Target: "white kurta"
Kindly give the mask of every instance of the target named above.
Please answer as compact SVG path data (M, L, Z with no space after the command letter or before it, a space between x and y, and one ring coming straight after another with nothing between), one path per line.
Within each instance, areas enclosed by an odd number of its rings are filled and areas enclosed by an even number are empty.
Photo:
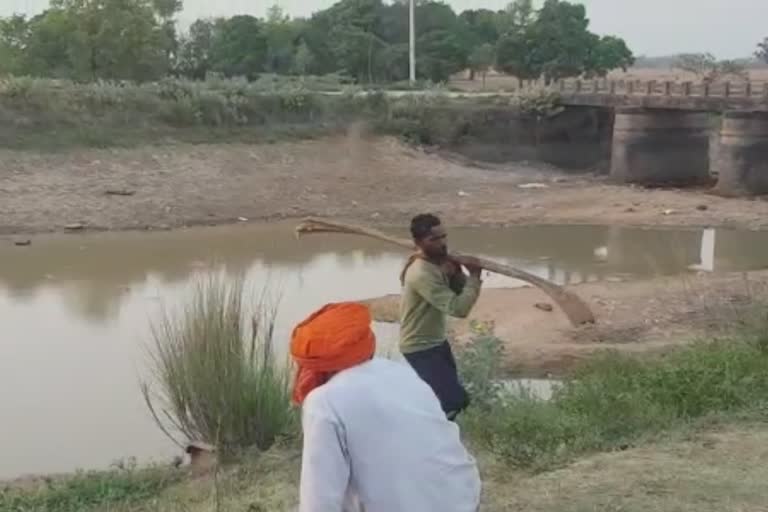
M479 504L481 485L476 463L461 443L458 426L447 420L433 391L405 364L382 359L373 360L339 373L327 383L310 393L303 405L303 420L304 443L300 495L300 512L341 512L356 509L350 505L350 498L357 499L365 512L476 512Z

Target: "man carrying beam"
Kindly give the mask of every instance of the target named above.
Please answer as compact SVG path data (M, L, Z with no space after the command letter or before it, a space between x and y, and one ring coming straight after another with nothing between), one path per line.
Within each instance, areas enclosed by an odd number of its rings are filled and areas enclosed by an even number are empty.
M452 420L469 405L469 396L459 380L456 364L447 336L447 316L466 318L478 299L481 287L481 267L472 258L465 258L460 262L468 271L468 278L463 272L459 263L448 258L447 236L439 218L430 214L421 214L412 219L410 231L418 251L409 259L401 275L403 289L400 308L400 349L405 358L420 377L429 384L438 398L447 417Z

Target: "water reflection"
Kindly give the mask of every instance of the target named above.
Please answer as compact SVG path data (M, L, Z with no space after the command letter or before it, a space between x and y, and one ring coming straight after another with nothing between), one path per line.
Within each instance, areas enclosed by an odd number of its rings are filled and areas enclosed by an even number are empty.
M225 262L227 271L232 274L267 268L296 277L300 286L306 285L306 269L324 263L340 270L367 265L380 269L397 267L404 253L366 239L340 236L315 236L296 240L289 225L266 227L222 228L171 233L98 235L86 237L60 237L38 241L31 247L17 248L6 244L0 248L0 291L18 303L36 302L37 293L50 289L59 290L73 314L94 322L114 320L128 290L145 282L150 274L167 287L187 280L194 272L208 268L215 261ZM649 276L674 274L689 269L710 271L763 269L768 258L768 236L762 233L712 230L671 231L582 226L526 226L497 230L486 229L452 230L453 246L469 249L519 266L554 281L569 284L598 280L617 275ZM327 286L337 286L353 276L345 276L342 271ZM390 277L395 285L396 272Z
M186 296L194 275L215 270L233 275L244 273L252 284L270 283L282 293L277 339L286 341L290 327L319 305L330 301L362 299L399 291L398 275L405 253L360 237L318 235L296 240L289 225L233 227L150 234L117 234L39 238L29 248L0 243L0 317L4 326L0 338L0 403L4 408L2 435L0 439L0 479L31 472L69 471L77 467L103 467L119 456L138 456L141 460L172 455L173 449L151 422L138 391L139 376L145 374L149 319L162 307ZM507 262L562 283L576 283L620 276L645 276L678 273L692 268L709 271L762 269L768 259L768 234L713 230L663 231L593 227L552 226L487 229L451 230L452 246ZM395 342L398 327L390 325L375 326L382 345ZM494 275L487 280L489 286L515 285L511 280Z

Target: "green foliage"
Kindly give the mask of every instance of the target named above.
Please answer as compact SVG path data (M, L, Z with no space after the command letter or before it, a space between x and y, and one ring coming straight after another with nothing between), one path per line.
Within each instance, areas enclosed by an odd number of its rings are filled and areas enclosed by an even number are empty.
M493 11L485 9L469 10L464 11L460 14L460 18L466 26L469 34L471 46L475 47L487 44L491 45L495 45L500 35L498 19L499 15Z
M5 19L0 19L0 75L5 74L19 74L23 72L24 62L24 54L26 43L28 37L29 24L26 18L20 15L15 15Z
M318 91L342 91L348 79L338 75L319 77L301 77L262 75L255 81L225 78L211 74L205 82L171 79L145 84L123 84L104 82L77 84L68 81L21 78L0 79L0 110L5 118L0 127L0 147L28 147L52 149L72 145L118 146L160 141L208 142L218 140L257 140L261 137L290 137L333 132L343 129L350 122L362 119L386 121L390 102L379 95L323 94Z
M452 74L459 72L467 66L467 54L466 49L460 37L453 33L445 30L434 30L420 36L417 41L417 45L424 50L417 62L417 71L418 75L434 82L443 82L448 80Z
M470 437L512 465L524 467L542 468L587 451L620 449L643 437L711 415L753 410L762 415L768 404L768 356L763 330L755 330L755 335L741 333L737 338L700 343L664 356L648 360L607 353L594 359L558 386L551 400L544 400L529 393L475 385L475 374L490 380L498 379L498 360L502 355L496 351L492 333L475 334L469 349L459 357L460 368L466 368L467 380L477 394L479 405L470 409L463 421L464 428ZM476 353L492 354L481 359Z
M586 8L582 5L556 0L546 0L535 21L530 27L530 36L536 43L535 64L547 82L571 76L577 76L584 72L588 58L590 47L596 43L588 30L589 21L586 16Z
M617 69L621 69L625 71L634 64L634 58L633 54L626 44L624 40L613 36L604 36L600 38L595 35L592 39L592 43L589 48L589 53L584 71L588 78L595 76L604 77L612 70Z
M620 68L625 69L634 62L634 57L622 39L612 36L599 37L588 30L589 23L584 6L559 0L546 0L542 8L534 16L529 9L529 2L523 1L507 15L512 21L507 23L507 29L497 44L497 68L522 79L536 79L542 76L547 82L573 76L588 75L605 76L610 70Z
M533 60L534 54L535 41L529 37L528 30L511 32L502 37L497 43L496 56L497 67L499 70L516 77L520 80L525 80L538 78L541 73L538 63Z
M162 490L179 481L182 473L159 468L154 468L138 470L132 467L103 472L85 472L59 479L49 479L43 484L31 490L11 487L0 489L0 510L11 512L61 512L86 511L100 509L107 509L111 506L138 503L156 497Z
M0 109L6 122L0 124L0 147L48 149L85 145L104 147L147 143L233 141L304 137L339 132L353 122L366 121L377 132L401 136L417 144L444 146L459 142L476 126L483 123L488 110L520 111L525 115L546 117L557 109L557 94L527 92L511 97L480 99L451 98L441 93L445 87L421 81L413 86L422 90L423 95L398 97L348 86L351 79L342 75L310 76L260 75L257 80L231 79L210 72L205 82L169 78L159 82L142 84L99 82L79 84L63 80L34 79L29 77L0 80ZM410 89L408 82L391 86Z
M224 455L233 455L252 447L262 450L269 449L280 437L295 434L297 414L290 401L291 385L289 360L280 361L275 358L272 341L276 308L264 299L256 303L253 314L246 309L242 278L230 282L221 275L198 283L190 301L179 310L168 312L153 324L155 380L156 390L147 382L142 387L147 403L161 429L171 437L177 432L190 441L203 441L216 444Z
M256 78L263 70L266 62L268 49L267 40L263 32L261 23L257 18L247 15L239 15L226 19L221 19L216 22L210 49L211 69L228 77L242 76L251 79Z
M270 8L264 24L264 30L267 43L267 53L265 71L273 73L288 74L295 71L294 59L298 51L297 43L301 34L301 26L290 19L279 6L275 5ZM306 74L309 68L307 65L300 74Z
M458 357L461 362L460 369L461 379L472 398L473 406L483 410L489 411L498 403L503 386L499 377L501 373L501 365L504 355L503 342L493 334L493 324L488 322L480 322L472 321L470 327L473 338L470 344L459 351Z
M175 66L175 71L180 75L199 80L203 80L212 69L212 61L211 50L213 42L215 24L213 20L205 20L201 19L196 21L191 25L188 33L180 38L177 58Z
M181 0L53 0L50 8L34 18L12 17L0 20L0 73L69 79L79 81L104 80L152 81L170 74L200 80L212 72L255 79L262 73L300 75L342 73L361 83L397 82L408 78L409 64L408 5L404 2L385 3L381 0L342 0L306 19L290 19L278 5L270 8L264 21L244 14L226 18L196 20L184 34L176 34L174 17L181 7ZM603 75L607 70L628 65L632 58L622 40L610 37L600 38L588 32L583 7L556 0L548 0L540 11L534 10L532 0L516 0L505 11L469 10L458 15L445 2L419 1L416 8L417 79L444 82L470 65L472 73L488 68L488 47L498 48L500 68L523 79L544 76L549 79L586 72Z
M158 19L154 3L148 0L102 0L90 2L80 2L73 0L61 0L51 4L51 9L42 14L37 21L42 26L38 29L32 26L30 46L41 46L38 57L41 64L62 66L56 60L59 56L56 46L60 43L59 51L65 54L72 72L58 76L80 80L97 79L112 79L145 81L156 79L165 75L170 64L169 53L174 43L165 27ZM42 42L35 39L38 34L43 38ZM36 74L41 75L45 72L41 69Z

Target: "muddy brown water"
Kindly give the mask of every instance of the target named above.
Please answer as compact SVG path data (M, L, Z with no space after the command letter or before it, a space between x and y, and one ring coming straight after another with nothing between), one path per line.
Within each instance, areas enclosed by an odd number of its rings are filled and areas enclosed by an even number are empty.
M35 237L30 246L16 247L11 239L0 239L0 317L2 324L0 367L0 404L3 410L0 443L0 480L32 473L56 473L81 468L102 468L119 459L134 456L141 462L169 460L178 451L156 428L145 409L139 389L140 376L147 374L148 323L164 304L179 303L189 291L195 277L208 272L245 273L252 284L268 282L282 294L277 340L284 345L291 325L326 302L369 298L399 291L397 276L405 254L388 246L359 237L316 235L296 240L290 224L263 226L237 226L156 233L129 233ZM453 247L511 263L564 284L681 273L695 269L706 271L756 270L768 266L768 233L709 230L649 230L586 226L530 226L499 229L455 229L450 232ZM396 325L376 325L382 345L396 341ZM488 286L514 286L520 283L493 276L487 280Z

